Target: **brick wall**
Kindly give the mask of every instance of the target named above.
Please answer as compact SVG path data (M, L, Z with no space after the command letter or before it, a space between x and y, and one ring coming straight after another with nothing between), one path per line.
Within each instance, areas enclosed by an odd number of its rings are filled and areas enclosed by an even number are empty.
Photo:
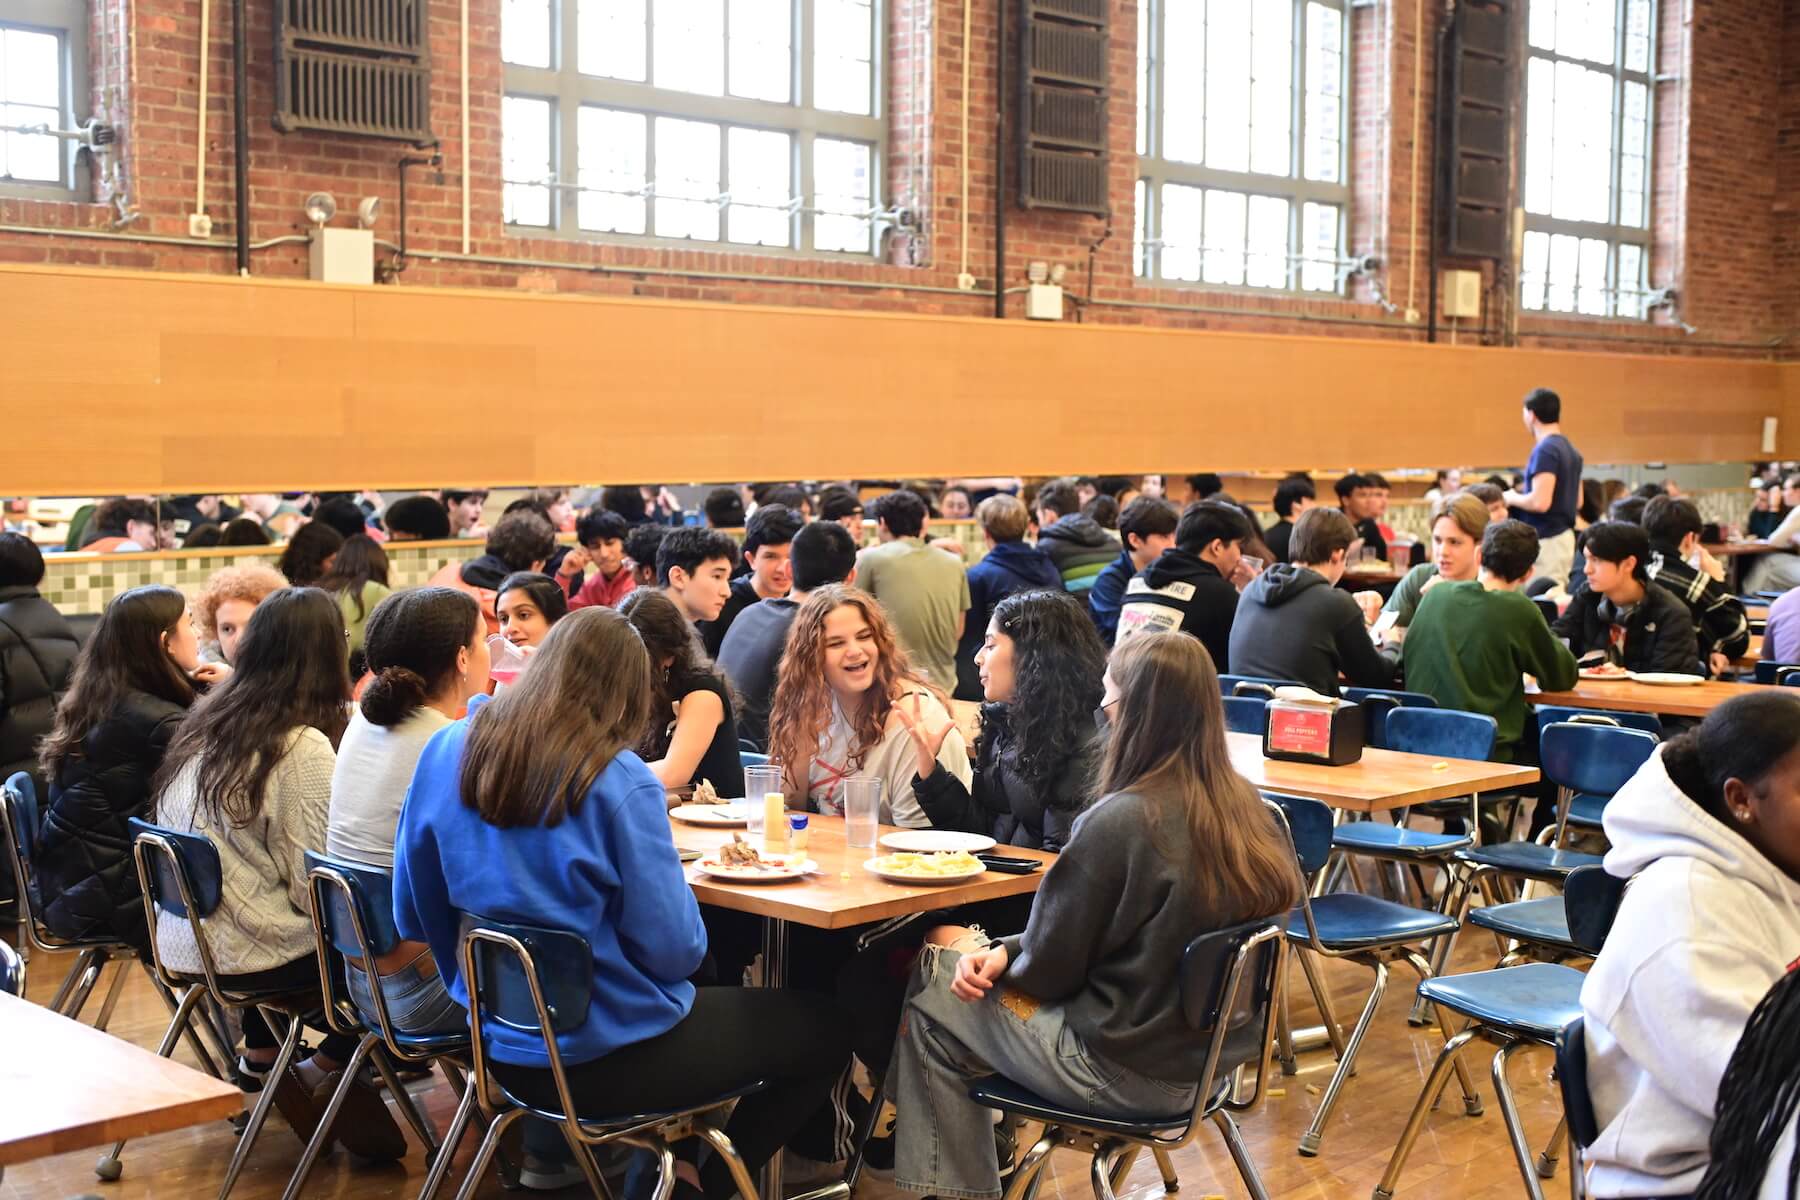
M992 295L957 292L961 234L963 4L950 0L891 0L887 7L890 145L885 197L923 212L919 230L892 237L881 261L812 261L734 250L666 249L512 236L501 226L499 0L470 0L470 251L479 262L445 258L461 252L457 2L429 0L433 63L432 125L442 140L443 169L415 168L409 182L407 286L473 286L973 315L992 313ZM1800 257L1789 200L1800 172L1800 0L1663 0L1656 121L1654 284L1679 287L1686 333L1665 312L1649 323L1520 316L1510 335L1503 305L1457 337L1514 337L1573 348L1762 355L1800 321L1793 270ZM1298 297L1222 289L1147 287L1134 280L1132 257L1136 3L1115 0L1112 49L1111 218L1009 209L1006 285L1019 286L1031 259L1067 264L1070 295L1093 298L1070 315L1099 322L1415 339L1425 336L1399 310L1426 309L1436 5L1386 0L1352 10L1351 253L1376 253L1384 264L1379 276L1354 280L1348 297ZM187 244L187 213L193 209L200 0L95 0L94 110L121 126L120 160L98 169L93 203L0 200L0 225L115 233L115 199L138 215L122 231L140 240L86 239L0 231L0 259L212 273L233 271L230 4L212 3L206 199L216 245ZM396 237L398 143L273 131L272 16L267 0L252 0L250 19L250 237L256 244L304 234L299 204L308 190L331 190L346 208L362 195L383 198L380 238ZM993 283L995 0L970 0L969 267L985 290ZM297 240L254 251L255 274L304 276L307 247ZM1417 170L1413 153L1415 57L1421 46Z

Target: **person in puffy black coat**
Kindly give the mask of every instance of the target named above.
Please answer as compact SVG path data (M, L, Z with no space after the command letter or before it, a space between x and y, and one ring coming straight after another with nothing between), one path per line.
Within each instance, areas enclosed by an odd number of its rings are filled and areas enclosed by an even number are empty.
M148 959L150 943L126 821L151 811L153 782L175 729L196 696L189 675L209 682L224 675L230 668L199 664L197 638L181 591L153 584L121 593L106 607L78 661L71 686L58 709L55 728L42 747L42 769L49 784L34 881L40 914L48 927L62 938L118 937Z
M37 592L45 573L44 559L35 544L19 533L0 533L0 782L21 770L29 774L41 795L44 782L37 770L37 745L53 728L57 705L68 686L80 648L79 642L63 616Z
M1014 594L996 605L977 661L985 696L972 785L968 788L936 762L936 754L951 726L929 730L916 711L902 702L895 709L911 733L920 761L914 792L934 828L986 834L1005 844L1058 852L1069 838L1074 819L1086 805L1098 767L1099 743L1092 715L1102 696L1106 651L1082 602L1066 592L1043 590Z

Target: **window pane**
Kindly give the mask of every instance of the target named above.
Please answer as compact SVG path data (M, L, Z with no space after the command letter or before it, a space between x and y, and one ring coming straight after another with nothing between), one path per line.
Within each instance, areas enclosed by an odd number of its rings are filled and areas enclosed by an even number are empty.
M0 30L4 48L4 59L0 63L0 99L15 104L59 110L62 102L60 39L55 34L19 29Z
M1554 52L1556 46L1557 14L1557 0L1530 0L1528 7L1528 40L1531 47Z
M551 188L542 185L552 179L551 126L551 105L549 101L508 95L503 101L503 217L506 222L523 225L551 226Z
M729 91L733 95L784 103L792 98L792 10L789 0L730 0Z
M821 210L814 218L814 249L868 254L872 248L873 222L863 214L873 207L873 181L871 167L871 147L866 144L815 138L813 145L814 206Z
M715 241L719 240L720 126L708 123L660 117L655 120L655 231L658 236Z
M1251 6L1241 0L1224 0L1207 6L1206 23L1205 106L1206 165L1224 170L1245 171L1250 169Z
M1141 156L1148 154L1149 107L1148 100L1150 93L1150 33L1154 15L1151 5L1146 2L1139 4L1137 28L1137 89L1136 152Z
M1180 162L1199 163L1204 160L1206 87L1205 60L1206 31L1205 20L1205 0L1164 0L1164 55L1161 72L1162 110L1160 117L1161 157Z
M1598 239L1586 238L1581 240L1580 249L1577 310L1584 315L1606 315L1608 311L1607 296L1607 272L1609 249L1606 242Z
M1626 0L1626 31L1624 65L1627 70L1641 72L1649 71L1651 49L1650 0Z
M1306 256L1301 264L1300 285L1304 291L1335 291L1337 286L1337 260L1339 247L1340 213L1338 206L1308 203L1302 209L1302 249Z
M1610 218L1613 108L1612 79L1609 74L1566 62L1555 63L1554 128L1552 136L1552 190L1551 215L1567 220L1607 222Z
M646 59L645 0L579 0L578 18L579 42L579 69L584 74L640 81L645 79Z
M1342 12L1321 4L1312 3L1307 5L1304 174L1307 179L1328 182L1340 181L1343 59L1342 48Z
M1617 298L1618 316L1643 319L1646 314L1644 291L1644 267L1645 255L1642 247L1623 243L1618 247Z
M1242 193L1208 190L1205 195L1203 237L1204 243L1202 276L1207 283L1242 284L1245 280L1246 258L1246 221L1247 197Z
M660 87L707 95L722 95L724 80L724 23L723 0L655 0L653 44L655 48L653 83Z
M1203 192L1199 189L1166 183L1162 188L1159 233L1161 244L1161 274L1167 280L1198 281L1201 276L1201 248Z
M814 105L820 108L863 115L872 113L872 85L873 9L870 3L853 0L815 0L814 18L817 53L815 58Z
M1555 119L1555 65L1551 60L1533 56L1528 62L1524 184L1525 196L1524 203L1528 212L1549 215L1552 205L1556 124ZM1539 4L1533 3L1532 10L1537 11Z
M1564 312L1573 311L1576 285L1579 271L1579 239L1570 235L1557 234L1550 237L1547 299L1546 306L1553 311Z
M734 242L775 246L791 245L793 218L790 208L793 168L790 135L784 132L733 128L728 133L728 165L727 186L732 200L727 213L727 238Z
M551 67L551 6L548 0L502 0L501 38L503 61L526 66L545 68Z
M1253 10L1250 49L1252 78L1251 97L1251 171L1286 176L1292 173L1291 129L1294 99L1293 78L1293 8L1290 0L1256 0Z
M578 132L579 175L578 224L584 230L642 235L646 229L646 202L642 193L647 183L646 156L646 118L641 114L586 107L580 110Z
M1610 66L1614 62L1615 0L1560 0L1557 5L1555 51L1566 56L1587 59L1598 64Z
M1545 306L1549 245L1549 235L1542 232L1526 231L1524 238L1524 248L1521 278L1521 305L1528 310L1542 310Z
M1246 283L1251 286L1279 288L1287 287L1290 202L1282 198L1263 196L1250 197L1248 206Z
M1140 179L1135 182L1134 198L1133 268L1139 276L1153 275L1153 267L1146 257L1148 210L1148 196L1147 181Z

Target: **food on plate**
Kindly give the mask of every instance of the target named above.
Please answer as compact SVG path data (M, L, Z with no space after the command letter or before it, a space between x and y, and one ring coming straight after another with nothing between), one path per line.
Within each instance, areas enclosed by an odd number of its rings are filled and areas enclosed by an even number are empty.
M873 866L883 873L905 877L924 878L937 878L974 873L985 870L985 865L968 851L926 853L914 852L898 852L875 859Z
M716 805L720 799L715 787L711 784L710 780L703 779L694 787L690 803L698 805Z
M1622 666L1610 663L1601 663L1594 666L1582 668L1579 673L1581 677L1592 679L1623 679L1628 677L1630 672Z
M716 860L720 865L750 869L764 868L774 865L763 862L757 850L743 839L741 835L734 833L731 842L720 847Z

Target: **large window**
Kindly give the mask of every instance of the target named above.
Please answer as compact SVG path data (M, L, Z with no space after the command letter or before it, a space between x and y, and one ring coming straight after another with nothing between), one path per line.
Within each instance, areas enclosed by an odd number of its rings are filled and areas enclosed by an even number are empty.
M1347 12L1343 0L1139 0L1136 245L1137 274L1160 281L1327 292L1338 290L1349 193L1346 181Z
M1648 265L1654 0L1532 0L1529 5L1524 184L1526 218L1520 299L1525 309L1635 318L1644 317Z
M43 196L73 196L78 186L75 141L37 130L70 130L86 113L85 6L77 0L0 0L0 157L0 192L10 195Z
M874 254L877 244L883 134L878 4L873 0L502 0L502 56L506 60L503 147L505 221L569 234L731 244L813 252Z

